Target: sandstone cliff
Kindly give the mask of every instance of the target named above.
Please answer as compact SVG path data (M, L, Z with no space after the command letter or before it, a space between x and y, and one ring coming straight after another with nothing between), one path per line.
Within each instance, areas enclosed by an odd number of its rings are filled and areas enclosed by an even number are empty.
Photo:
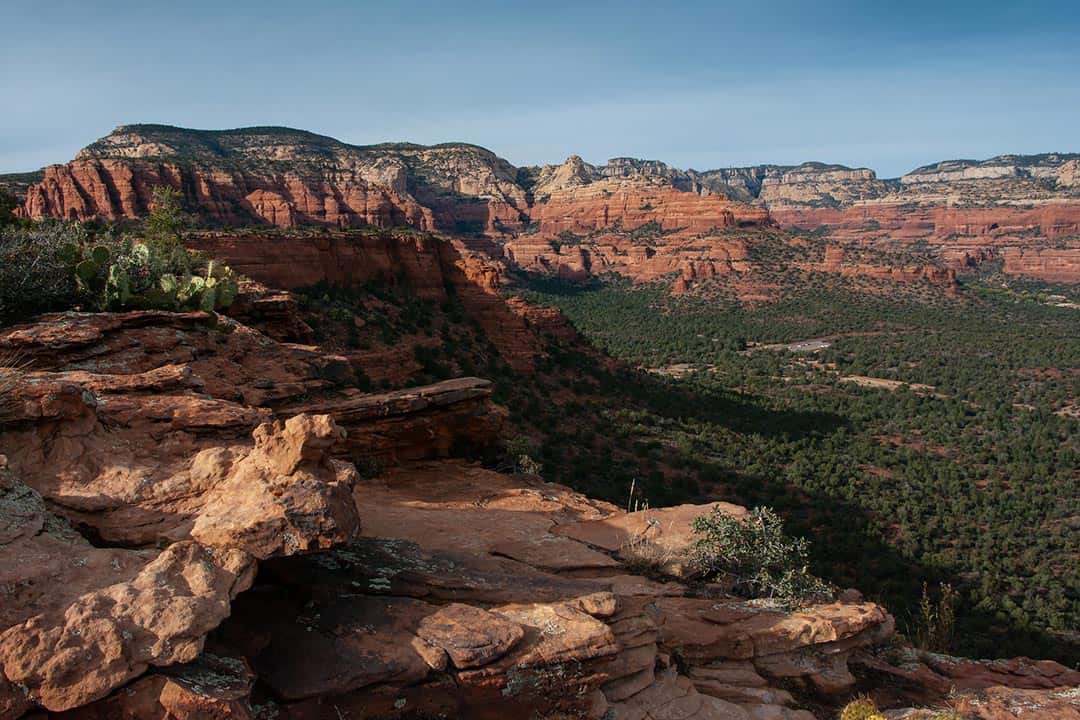
M1080 260L1080 197L1077 178L1080 156L1050 153L1038 156L1003 156L984 161L950 161L919 168L896 180L879 180L873 170L815 163L792 166L760 166L702 171L680 171L659 162L617 157L604 166L591 166L575 157L560 165L535 170L535 197L557 203L554 210L532 213L545 235L571 229L579 233L589 225L573 222L575 213L588 215L594 229L618 216L629 229L655 220L665 227L695 227L685 220L697 214L709 215L717 196L768 209L770 219L785 227L827 233L833 242L865 248L887 245L894 251L929 243L942 267L919 269L918 277L944 276L948 269L961 272L990 258L1006 258L1003 272L1057 282L1080 281L1074 265ZM604 182L614 179L637 188L644 207L652 207L646 187L667 187L684 199L673 208L660 211L673 221L634 217L625 206L613 210L596 202L596 195L605 195ZM747 221L767 226L767 219L753 216L744 204L733 207L736 223ZM868 275L902 281L912 275L911 269L897 268L895 272L872 272ZM1040 257L1045 252L1044 261L1016 262L1019 256ZM548 264L557 267L566 264L548 256ZM566 209L567 196L577 200ZM860 275L854 265L846 272Z
M481 230L493 228L496 222L518 223L525 206L524 192L515 184L515 169L489 151L463 143L426 147L402 143L359 147L316 134L284 128L254 128L232 131L199 131L152 125L121 126L111 134L83 149L71 163L46 167L43 180L28 189L23 210L30 217L98 218L118 219L145 215L153 185L168 185L181 189L196 211L208 222L236 225L267 224L286 227L299 224L409 226L450 231L476 227Z
M530 370L540 349L522 317L504 302L500 294L502 266L483 255L472 252L460 244L435 235L405 231L382 231L307 233L281 236L253 231L236 233L200 233L190 237L189 246L206 251L243 274L271 287L292 290L323 284L346 287L373 281L387 282L402 281L416 297L441 304L453 296L480 325L510 365L519 370Z
M178 187L204 224L226 226L410 227L455 237L490 260L506 260L525 270L578 276L615 271L641 281L674 276L677 290L691 289L700 279L752 272L751 266L738 267L740 247L716 232L745 226L770 231L776 226L828 234L833 245L900 251L930 245L934 263L919 270L875 271L869 276L902 282L911 276L951 285L946 271L966 272L991 259L1005 258L1003 272L1057 282L1080 282L1075 268L1080 259L1080 157L1075 155L1003 156L984 161L949 161L917 169L896 180L880 180L872 170L814 163L791 166L770 165L702 171L676 169L660 161L618 157L594 166L574 155L560 165L518 169L484 148L460 143L427 147L405 143L359 146L284 127L201 132L157 125L125 125L79 152L73 161L6 184L22 197L21 214L31 217L126 219L145 216L154 185Z
M1080 159L1077 155L1052 154L1035 156L1003 156L984 161L950 161L919 168L895 180L879 180L871 170L807 164L794 168L765 167L706 172L713 181L712 190L766 206L773 218L783 226L827 233L833 241L866 248L888 244L897 249L928 243L939 258L955 270L963 270L993 257L1006 258L1004 273L1057 282L1078 282L1080 277L1075 268L1080 258L1080 195L1076 179ZM1036 256L1045 251L1047 262L1015 262L1020 255ZM748 174L757 179L755 184L742 180Z

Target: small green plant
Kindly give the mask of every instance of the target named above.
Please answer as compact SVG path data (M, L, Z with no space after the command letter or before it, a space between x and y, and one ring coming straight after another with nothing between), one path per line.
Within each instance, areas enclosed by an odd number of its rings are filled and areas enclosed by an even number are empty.
M939 596L936 602L932 600L926 583L923 583L921 598L913 635L913 641L916 647L922 650L937 652L948 650L952 642L955 623L955 603L957 594L950 584L945 583L939 584Z
M177 190L168 186L154 186L151 191L150 211L143 225L143 243L149 248L151 261L150 274L156 278L169 274L180 277L191 274L193 257L184 244L184 234L192 224L192 218L182 209L183 195Z
M145 222L144 233L147 243L163 254L167 254L183 250L183 232L191 223L182 208L183 197L180 192L170 186L156 186L151 189L150 211Z
M540 476L543 471L543 465L534 458L540 453L537 445L529 438L522 436L517 436L506 441L504 457L499 466L499 470L522 474Z
M543 471L543 464L528 455L522 455L518 457L517 466L517 472L525 475L540 476Z
M884 720L884 718L874 701L868 697L862 696L846 704L841 711L839 716L839 720Z
M729 579L735 592L749 598L771 598L792 606L827 600L832 594L828 585L808 571L808 542L802 538L789 538L783 532L783 521L771 508L755 507L744 521L724 513L717 505L710 514L694 519L693 529L699 536L694 549L694 558L705 574L718 580Z

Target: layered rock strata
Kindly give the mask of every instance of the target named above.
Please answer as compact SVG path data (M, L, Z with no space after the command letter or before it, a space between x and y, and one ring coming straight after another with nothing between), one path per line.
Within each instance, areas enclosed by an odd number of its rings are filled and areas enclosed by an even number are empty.
M142 217L149 211L154 186L176 187L203 224L234 226L409 227L456 237L489 261L506 259L525 270L578 277L612 271L640 280L675 277L679 291L691 288L700 280L749 272L744 245L727 232L741 227L766 231L777 225L828 234L835 246L901 252L930 250L936 262L918 270L872 263L847 267L847 273L898 282L935 279L945 268L963 272L990 259L1004 258L1003 272L1053 282L1077 282L1080 227L1079 159L1075 155L1003 156L985 161L950 161L917 169L896 180L880 180L871 170L818 163L698 171L677 169L657 161L617 158L597 167L574 155L560 165L517 169L485 149L460 143L428 147L406 144L355 146L303 131L280 128L201 131L153 125L124 125L81 151L71 163L46 167L40 175L12 185L21 195L23 216L118 220ZM303 259L294 245L292 260L246 256L241 237L231 246L239 265L260 265L270 284L315 282L321 277L344 281L386 265L379 253L332 246ZM425 253L399 257L399 269L417 271Z
M148 211L154 186L164 185L180 189L200 215L213 222L231 225L267 224L284 227L310 223L338 227L372 225L387 227L405 225L424 230L494 230L496 224L520 224L526 196L514 181L515 169L489 151L463 143L428 147L403 143L360 147L311 133L283 128L253 128L231 131L199 131L152 125L119 126L113 133L83 149L71 163L46 167L43 180L27 189L23 210L28 217L96 218L113 220L143 216Z

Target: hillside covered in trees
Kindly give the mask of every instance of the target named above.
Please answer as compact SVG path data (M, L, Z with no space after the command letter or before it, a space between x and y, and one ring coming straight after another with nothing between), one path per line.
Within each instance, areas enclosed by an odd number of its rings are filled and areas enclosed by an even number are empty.
M735 502L773 505L796 531L813 537L813 569L839 583L859 587L896 610L900 623L912 623L924 581L932 595L942 582L959 589L958 629L952 641L957 650L987 656L1021 653L1077 659L1080 614L1080 420L1080 314L1050 288L975 283L954 300L916 289L891 296L849 292L837 285L808 286L777 303L748 308L707 296L672 298L662 284L634 285L614 278L583 285L532 277L521 292L528 300L559 307L589 339L615 357L640 369L635 380L620 379L618 387L633 405L610 416L611 430L648 454L682 468L680 481L646 483L654 504L680 500L680 490Z

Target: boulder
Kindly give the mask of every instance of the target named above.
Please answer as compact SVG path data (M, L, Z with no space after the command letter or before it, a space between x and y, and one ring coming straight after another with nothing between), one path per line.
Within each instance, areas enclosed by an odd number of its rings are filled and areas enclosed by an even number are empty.
M473 606L453 602L421 620L417 633L418 637L433 646L444 650L455 668L464 669L484 665L505 654L525 635L520 624L506 620L498 614Z
M0 707L14 714L37 704L53 711L70 709L98 699L152 667L193 661L201 652L205 636L229 615L231 601L252 583L256 564L248 553L236 548L214 549L189 540L173 544L161 551L94 548L64 522L47 511L40 496L8 475L0 485L0 517L8 518L0 528L0 587L4 588L5 601L0 617Z
M193 662L156 670L102 699L79 708L55 715L64 720L171 720L205 718L217 720L253 720L256 716L249 699L255 677L242 660L204 653Z

